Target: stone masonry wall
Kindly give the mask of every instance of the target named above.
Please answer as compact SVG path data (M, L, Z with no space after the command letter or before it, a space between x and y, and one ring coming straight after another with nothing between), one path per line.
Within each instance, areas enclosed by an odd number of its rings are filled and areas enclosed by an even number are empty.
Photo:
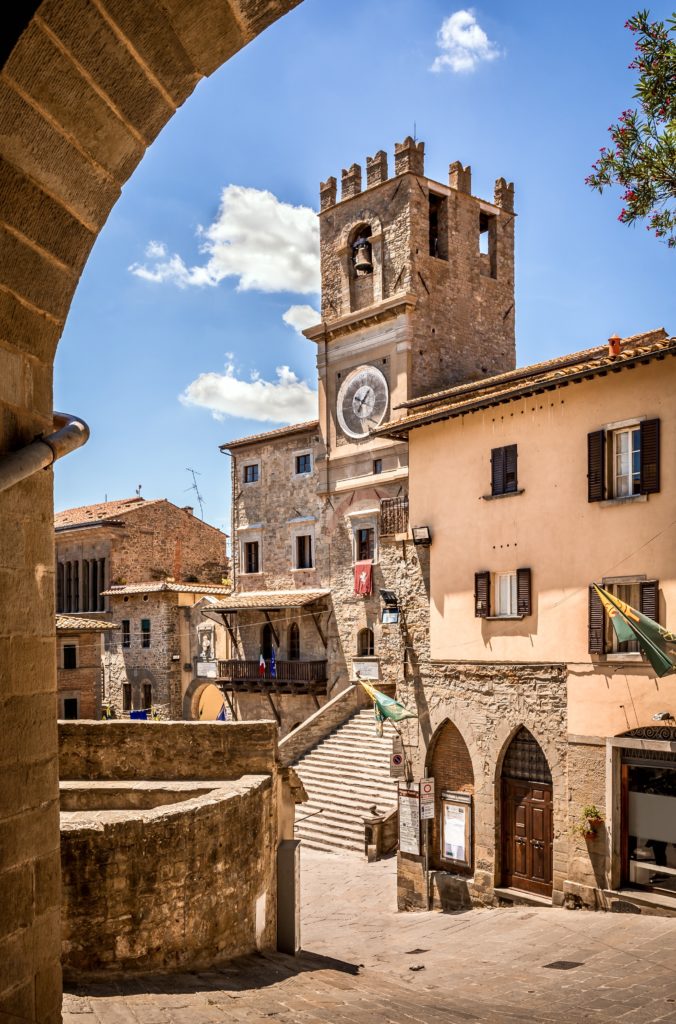
M64 780L154 780L235 779L247 774L271 774L275 769L277 746L276 723L268 721L227 723L193 722L148 722L110 721L97 723L79 722L59 722L59 759L60 777Z
M88 719L100 718L101 704L102 642L101 633L83 631L77 634L66 634L59 631L57 638L57 717L61 717L63 697L78 697L78 717ZM63 669L63 645L73 643L77 646L77 669Z
M131 684L132 709L144 708L143 688L148 682L152 687L152 701L161 719L182 719L181 661L172 661L172 655L180 655L179 612L176 593L163 592L149 594L117 595L109 598L111 617L120 628L111 633L104 656L103 700L110 704L117 716L121 717L123 710L123 684ZM145 618L151 621L150 647L142 647L141 620ZM123 647L121 624L127 618L130 623L130 647Z
M0 453L15 452L52 427L52 371L54 356L76 286L93 245L122 189L152 141L200 80L296 4L296 0L272 0L265 4L203 0L198 5L144 0L83 5L76 0L66 0L25 7L5 28L5 59L0 86L0 192L2 199L0 282ZM4 597L0 607L0 713L5 735L2 753L4 799L0 821L0 1013L51 1024L61 1020L57 752L55 697L53 477L50 469L0 494L0 580Z
M276 949L276 837L272 779L264 776L246 776L237 782L222 785L208 794L154 810L66 813L61 836L63 890L62 905L63 965L66 978L108 971L209 969L226 960L260 950Z

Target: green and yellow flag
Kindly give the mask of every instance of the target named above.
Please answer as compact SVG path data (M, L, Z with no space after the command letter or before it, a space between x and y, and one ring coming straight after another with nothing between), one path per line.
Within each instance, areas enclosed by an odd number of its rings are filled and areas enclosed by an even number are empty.
M369 683L358 677L358 681L374 703L374 710L379 734L382 735L382 725L385 718L395 721L400 721L407 718L418 718L417 714L407 709L404 705L376 689Z
M641 612L635 609L601 587L594 583L594 588L598 595L609 618L619 642L637 640L643 653L646 655L657 675L661 677L667 674L676 667L676 662L667 649L667 644L676 643L676 634L669 631Z

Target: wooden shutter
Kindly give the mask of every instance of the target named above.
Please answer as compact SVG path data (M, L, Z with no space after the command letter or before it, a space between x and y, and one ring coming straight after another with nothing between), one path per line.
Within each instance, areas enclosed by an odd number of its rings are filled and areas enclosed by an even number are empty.
M496 495L503 494L505 489L505 447L501 447L492 449L491 456L491 489L492 495Z
M640 583L640 611L647 616L657 622L659 621L659 584L657 580L648 580Z
M475 617L486 617L490 615L490 572L485 571L475 573Z
M588 501L592 502L605 500L605 453L606 439L604 430L598 430L588 434L587 442L588 458Z
M659 493L660 487L660 419L641 421L640 428L641 456L640 469L640 490L641 494Z
M604 610L600 598L592 586L589 586L589 603L588 634L589 638L588 647L589 653L596 654L601 654L605 653L605 631Z
M517 614L526 616L531 614L531 568L521 568L517 570Z
M517 489L517 444L505 446L504 451L505 478L504 487L504 492L515 492Z

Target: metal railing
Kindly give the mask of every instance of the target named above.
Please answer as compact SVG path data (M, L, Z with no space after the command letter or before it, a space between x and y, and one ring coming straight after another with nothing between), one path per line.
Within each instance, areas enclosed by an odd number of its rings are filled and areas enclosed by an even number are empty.
M256 660L229 660L218 662L218 674L220 679L236 682L240 681L305 682L310 683L325 682L327 678L327 660L303 661L277 661L275 667L275 675L271 674L270 661L266 661L264 673L261 669L260 662Z
M407 532L409 519L409 501L407 495L384 499L381 500L381 534L385 535L402 533Z

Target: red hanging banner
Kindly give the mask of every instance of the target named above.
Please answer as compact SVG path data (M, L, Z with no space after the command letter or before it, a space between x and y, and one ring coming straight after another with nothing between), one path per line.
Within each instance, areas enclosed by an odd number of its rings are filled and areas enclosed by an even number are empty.
M368 560L355 563L354 589L354 593L366 596L371 594L372 590L372 561Z

